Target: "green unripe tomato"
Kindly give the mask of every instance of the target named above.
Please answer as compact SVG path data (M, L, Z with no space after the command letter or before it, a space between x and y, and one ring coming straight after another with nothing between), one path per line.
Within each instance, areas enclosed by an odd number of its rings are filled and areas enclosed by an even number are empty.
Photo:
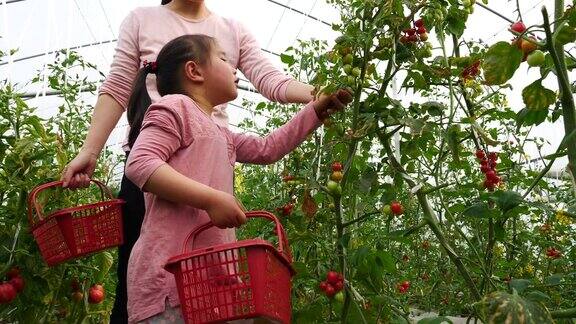
M383 214L387 215L391 215L392 214L390 205L387 204L383 206L381 210Z
M545 61L545 57L544 53L540 50L535 50L535 51L528 55L527 60L528 65L532 67L535 67L543 65Z
M336 181L329 180L327 184L327 188L331 195L337 197L341 195L342 191L342 189L339 183L335 182Z
M351 64L353 61L353 55L351 54L346 54L343 58L343 63L346 64Z
M347 64L343 66L343 69L344 73L348 74L349 76L352 72L352 66L348 64Z
M334 299L336 302L343 303L344 301L344 295L342 291L338 292L334 297Z

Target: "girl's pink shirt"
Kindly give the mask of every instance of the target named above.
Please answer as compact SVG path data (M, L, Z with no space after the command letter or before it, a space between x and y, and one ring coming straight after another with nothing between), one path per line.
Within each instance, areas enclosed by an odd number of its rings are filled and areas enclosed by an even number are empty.
M306 139L321 123L316 114L312 102L306 106L287 123L265 137L234 133L216 123L189 97L182 95L168 95L151 105L146 114L141 131L129 155L126 165L126 176L141 189L158 167L167 164L185 176L215 189L233 194L233 175L235 162L262 164L274 163L290 152ZM128 268L128 309L130 322L138 322L164 311L166 297L172 307L179 303L173 275L162 268L169 258L180 254L185 238L193 229L209 220L209 216L205 211L187 205L174 203L160 198L152 193L144 192L146 211L140 235L131 253ZM194 243L194 247L210 246L235 241L235 231L213 228L202 233Z
M188 34L203 34L214 37L225 52L229 63L240 70L263 96L270 100L283 103L287 101L286 92L287 86L293 79L275 67L264 55L258 43L248 30L239 22L213 14L201 20L194 20L188 19L163 6L137 8L128 15L121 25L115 53L109 74L99 90L99 94L107 94L111 96L126 110L134 79L138 71L143 65L144 61L155 61L158 53L165 44L176 37ZM226 127L228 120L224 105L216 107L213 116L216 122ZM147 81L147 88L153 102L160 98L155 85L155 79L152 74Z

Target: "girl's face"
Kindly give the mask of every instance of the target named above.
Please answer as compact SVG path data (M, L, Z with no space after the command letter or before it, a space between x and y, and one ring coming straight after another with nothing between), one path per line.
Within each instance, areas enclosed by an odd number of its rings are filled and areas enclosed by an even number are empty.
M206 89L206 94L209 100L214 106L226 103L235 99L238 94L237 85L239 80L236 75L236 71L228 61L226 56L222 49L218 45L214 45L209 62L205 68L204 80Z

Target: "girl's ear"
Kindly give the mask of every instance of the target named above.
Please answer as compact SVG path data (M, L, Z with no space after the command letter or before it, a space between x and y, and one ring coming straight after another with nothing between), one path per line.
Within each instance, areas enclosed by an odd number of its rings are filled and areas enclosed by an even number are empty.
M204 71L196 62L192 61L187 61L189 62L186 62L184 67L185 69L184 74L185 78L191 81L199 82L203 82L204 80Z

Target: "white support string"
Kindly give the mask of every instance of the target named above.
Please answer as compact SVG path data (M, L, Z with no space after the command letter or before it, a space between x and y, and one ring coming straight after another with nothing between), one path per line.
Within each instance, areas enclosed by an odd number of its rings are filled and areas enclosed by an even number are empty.
M303 22L297 34L292 43L292 46L295 46L294 45L298 39L301 33L309 18L317 3L317 0L315 0L312 5L312 6L308 12L304 17Z
M13 60L11 53L10 31L9 31L8 27L7 18L7 9L6 0L1 0L2 2L2 17L3 25L2 29L4 34L0 34L6 41L7 49L7 60L8 64L6 76L7 81L10 82L11 80L11 72Z
M48 0L48 8L46 11L49 13L46 15L46 34L45 41L46 39L45 48L45 55L43 56L43 60L41 72L42 80L42 84L41 88L37 90L35 98L37 99L40 95L44 96L46 95L47 85L48 84L47 75L48 56L51 38L52 16L52 10L49 9L53 7L53 0Z
M282 20L287 9L285 6L280 17L278 20L276 25L267 43L266 48L269 48L272 42L280 24ZM289 6L291 1L292 0L289 0L287 4L285 5Z

